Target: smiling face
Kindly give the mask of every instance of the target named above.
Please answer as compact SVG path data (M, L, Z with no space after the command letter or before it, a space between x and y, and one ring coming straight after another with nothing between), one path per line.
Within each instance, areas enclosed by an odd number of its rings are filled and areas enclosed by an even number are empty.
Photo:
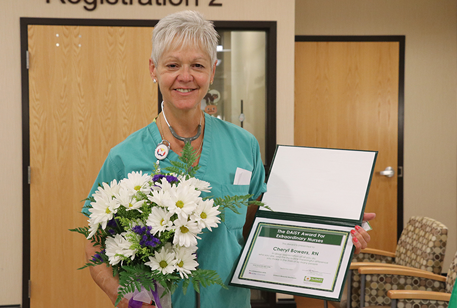
M170 104L177 109L184 111L196 108L200 108L200 102L208 91L209 86L214 77L215 69L215 62L213 65L209 56L204 50L191 45L184 48L171 48L162 54L156 66L151 59L149 62L149 66L151 77L157 80L163 97L164 102Z

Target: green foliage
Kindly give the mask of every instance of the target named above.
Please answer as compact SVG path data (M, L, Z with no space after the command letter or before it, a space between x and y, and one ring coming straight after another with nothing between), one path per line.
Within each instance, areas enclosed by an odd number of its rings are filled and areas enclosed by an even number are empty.
M240 214L239 209L244 206L253 205L265 208L272 211L272 209L260 201L254 200L248 201L253 195L244 195L240 196L226 196L222 198L214 198L214 204L219 205L219 209L222 211L220 215L221 221L225 221L225 209L231 209L235 214Z
M95 202L95 198L92 196L90 197L89 197L85 199L81 200L82 201L87 202L85 201L89 201L86 205L86 202L83 207L84 212L85 211L87 210L87 211L92 208L91 204L89 203L94 202Z
M241 213L237 210L239 209L243 206L248 206L249 198L253 197L251 195L245 195L241 196L226 196L222 198L214 198L214 204L219 206L220 211L221 209L221 213L220 215L221 221L225 221L225 209L229 209L233 211L234 213L239 214Z
M154 281L151 279L150 274L145 265L140 264L135 266L123 266L123 271L119 273L119 283L118 296L115 305L119 305L118 304L127 293L132 293L136 290L141 291L142 286L147 289L155 290Z
M106 237L108 235L106 231L99 228L97 231L90 239L94 246L99 246L104 247ZM79 233L83 235L84 235L86 239L90 234L88 226L80 228L70 229L68 230L70 231Z
M164 169L169 172L178 174L185 175L187 179L195 176L196 173L199 168L199 165L193 166L195 163L198 157L196 153L190 143L186 143L183 149L182 154L179 158L179 161L170 161L172 166Z
M98 255L97 259L94 254L92 259L83 266L77 269L79 270L90 267L105 264L108 268L109 266L109 261L107 256L99 251L97 251L96 254L96 255Z
M119 282L120 286L118 290L118 297L115 306L119 303L126 294L135 292L135 290L141 291L141 288L149 289L153 291L155 290L154 282L161 285L165 288L164 294L174 292L179 284L174 282L181 280L181 278L177 273L164 275L158 270L151 271L147 266L140 264L139 265L129 266L123 266L122 270L119 274ZM183 293L185 294L189 285L192 284L192 285L196 292L200 292L200 285L206 287L215 284L219 285L226 290L227 288L222 280L214 270L196 269L198 270L193 271L192 276L186 279L183 279Z
M117 213L116 214L115 218L117 222L119 222L123 229L126 230L130 229L131 223L138 220L142 217L142 213L141 213L137 211L130 211L126 208L122 206L120 206Z
M87 227L78 228L80 227L73 229L69 229L69 231L74 232L75 232L79 233L83 235L87 238L90 232L89 231L89 227L85 226Z
M200 292L200 286L199 288L200 283L203 287L207 287L210 285L216 284L220 286L225 289L228 289L226 285L223 283L222 279L218 276L217 272L213 270L198 269L193 272L192 277L190 277L191 282L196 292ZM183 286L183 291L184 289L184 284Z
M103 254L99 251L95 252L101 257L99 258L94 258L90 260L83 266L79 268L78 269L78 270L86 268L92 266L96 266L102 264L109 264L108 257L104 254ZM104 247L104 243L106 236L106 232L100 229L98 229L97 233L91 238L91 242L95 245L94 246ZM89 227L86 226L81 228L69 229L69 231L79 233L83 235L84 235L86 239L90 233L89 231Z
M271 211L273 211L270 207L266 205L262 202L261 201L253 200L254 201L249 201L249 205L253 205L265 208Z
M174 233L173 231L164 231L160 233L155 235L160 241L162 243L173 242L172 237L173 239ZM157 246L156 250L160 250L160 247L164 246L162 245L158 246Z
M123 269L119 274L119 283L118 296L115 305L119 303L126 294L135 292L135 290L141 291L142 287L148 290L154 291L155 287L154 282L161 284L165 289L166 293L171 292L171 293L177 288L177 284L172 282L180 279L179 275L173 274L163 275L160 271L156 270L151 272L149 268L142 264L131 266L123 266L122 269Z

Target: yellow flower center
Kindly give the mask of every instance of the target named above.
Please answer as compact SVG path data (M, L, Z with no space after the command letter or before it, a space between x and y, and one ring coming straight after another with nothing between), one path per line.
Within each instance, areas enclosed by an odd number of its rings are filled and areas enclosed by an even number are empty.
M185 234L186 233L190 230L186 227L185 226L181 226L180 229L181 233Z
M200 216L202 219L206 219L207 218L207 214L204 212L203 211L200 215Z
M137 191L138 191L142 188L140 187L142 186L138 185L133 188Z
M160 222L160 225L163 226L164 220L163 218Z
M165 260L161 260L159 264L161 268L165 268L169 265L168 264Z
M131 208L133 206L130 202L129 204L129 208Z
M106 212L105 210L106 214L110 214L111 212L109 208L106 208Z
M183 267L184 263L185 262L181 261L177 264L179 267Z
M179 208L183 208L184 204L184 202L180 200L176 202L176 206Z

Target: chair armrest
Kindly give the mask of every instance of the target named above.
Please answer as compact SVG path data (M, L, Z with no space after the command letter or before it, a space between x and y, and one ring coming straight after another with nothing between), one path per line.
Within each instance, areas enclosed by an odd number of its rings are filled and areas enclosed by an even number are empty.
M394 299L424 299L433 300L446 301L450 301L451 295L450 293L438 292L425 291L415 290L390 290L387 294L389 298Z
M352 270L356 270L362 267L380 267L399 268L410 268L401 265L386 263L368 262L352 262L350 265L350 269Z
M405 267L401 268L391 267L360 267L358 270L359 274L382 274L401 275L418 277L430 279L442 282L446 282L446 277L439 275L426 271L413 268L409 268Z
M382 250L370 248L366 248L361 250L361 253L373 254L385 256L395 258L396 256L397 255L393 252Z

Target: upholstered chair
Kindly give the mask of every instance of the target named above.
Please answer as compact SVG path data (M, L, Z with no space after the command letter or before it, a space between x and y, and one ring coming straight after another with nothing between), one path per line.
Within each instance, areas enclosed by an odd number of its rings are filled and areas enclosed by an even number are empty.
M361 253L354 256L350 268L346 284L346 290L341 302L332 304L341 308L360 308L361 278L358 269L364 267L376 266L391 267L411 267L437 274L441 274L443 261L445 255L448 229L445 225L433 219L426 217L413 216L408 221L397 243L396 252L391 252L369 248L363 249ZM383 297L385 302L390 302L385 291Z
M401 290L423 290L440 292L444 292L444 283L432 282L425 277L420 278L414 278L400 274L405 270L420 270L429 274L441 275L443 262L445 254L448 230L446 226L439 222L433 219L425 217L411 217L398 242L393 264L382 264L370 265L366 263L356 264L352 263L353 273L356 268L359 275L356 279L352 278L352 284L358 286L360 291L360 307L373 306L390 306L391 300L387 296L387 292L392 289ZM354 301L354 287L351 291L352 301ZM355 283L358 278L359 283ZM392 274L385 274L388 272Z
M455 285L457 274L457 253L456 253L448 271L446 278L440 275L432 274L426 272L422 273L422 271L411 271L411 273L406 272L399 275L411 278L405 278L408 279L415 279L418 281L423 281L425 284L417 290L389 290L387 294L391 301L391 308L398 308L417 307L426 308L447 308L451 297L451 293ZM435 292L431 291L424 291L427 285L433 285L441 286L444 291L439 291Z

